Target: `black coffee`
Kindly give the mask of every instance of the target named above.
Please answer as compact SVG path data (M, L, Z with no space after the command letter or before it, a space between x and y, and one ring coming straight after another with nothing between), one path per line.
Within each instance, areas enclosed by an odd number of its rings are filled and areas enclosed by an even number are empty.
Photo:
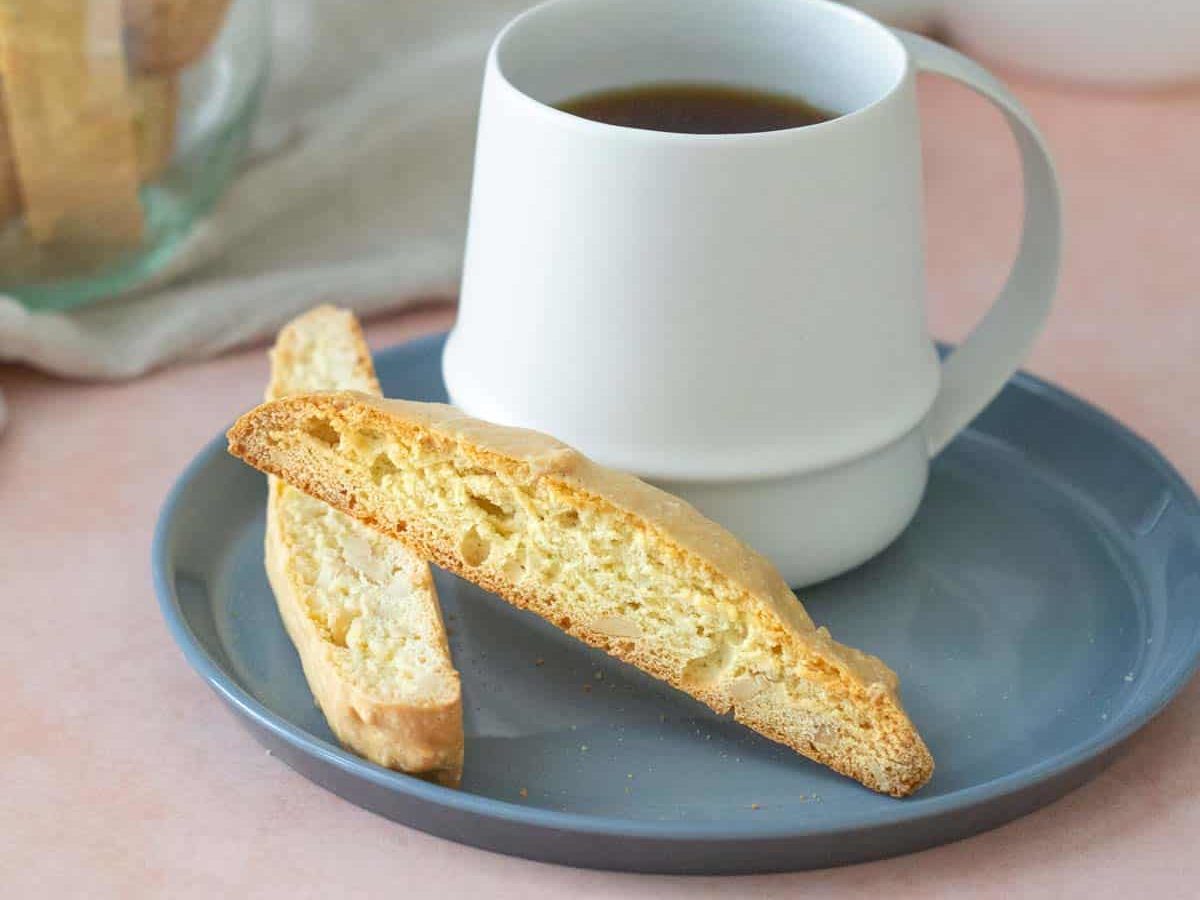
M819 108L798 97L754 89L707 83L665 83L640 85L585 94L558 104L560 110L602 123L657 131L696 134L724 134L772 131L816 124L836 118L836 114Z

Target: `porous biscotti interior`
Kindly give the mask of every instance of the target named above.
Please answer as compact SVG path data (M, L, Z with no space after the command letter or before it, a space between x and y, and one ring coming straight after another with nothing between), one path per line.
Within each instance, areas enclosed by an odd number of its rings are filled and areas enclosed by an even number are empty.
M369 360L362 357L363 347L354 315L346 311L327 306L314 309L286 327L272 353L272 381L266 396L267 400L319 391L354 390L377 396L381 393Z
M556 478L532 477L527 463L477 449L420 427L394 433L348 426L344 419L316 417L308 420L302 457L319 458L366 487L353 500L376 523L401 523L406 538L436 559L533 610L572 633L642 667L757 729L882 791L908 794L929 776L928 754L900 709L884 699L891 687L849 677L824 630L813 629L802 611L785 623L734 581L625 510Z
M429 567L402 545L378 534L320 501L279 482L284 495L277 507L277 524L289 545L292 572L302 581L305 612L332 651L331 658L344 681L355 684L376 699L416 705L451 702L458 694L457 677L444 648L440 619L431 607Z
M302 580L304 611L332 652L330 656L342 677L377 699L417 705L446 703L458 696L458 680L444 643L444 631L433 594L428 565L403 546L281 481L273 480L271 490L280 492L275 508L276 524L289 548L292 571ZM292 325L274 352L274 377L267 399L321 390L352 389L378 396L380 390L369 362L365 359L357 325L351 313L327 307L312 311Z

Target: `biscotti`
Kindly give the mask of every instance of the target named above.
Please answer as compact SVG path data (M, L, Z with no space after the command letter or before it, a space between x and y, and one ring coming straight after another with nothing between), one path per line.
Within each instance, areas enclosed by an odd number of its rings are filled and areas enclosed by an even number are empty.
M125 42L130 64L136 70L161 74L175 72L198 61L216 38L224 22L230 0L124 0Z
M266 567L285 627L297 649L308 683L333 732L345 746L380 765L424 776L452 786L460 781L464 749L460 679L452 663L429 565L403 546L275 478L270 481L267 516ZM357 321L350 312L322 306L293 321L281 331L272 354L272 376L267 399L328 387L349 387L378 394L379 388Z
M175 150L181 70L201 59L221 30L231 0L11 0L0 5L0 229L21 215L32 243L58 247L136 247L142 239L145 225L140 186L161 177Z
M896 796L907 796L929 780L933 759L899 702L896 676L879 660L835 642L824 628L818 628L769 562L684 502L633 477L598 466L570 448L542 434L487 424L444 405L384 400L355 392L292 397L263 405L242 417L229 432L230 452L412 547L416 552L559 626L570 634L644 670L767 736L876 790Z
M36 244L136 247L143 236L143 215L138 193L139 182L129 81L120 47L123 24L118 0L62 0L58 2L0 2L0 72L6 131L28 231Z

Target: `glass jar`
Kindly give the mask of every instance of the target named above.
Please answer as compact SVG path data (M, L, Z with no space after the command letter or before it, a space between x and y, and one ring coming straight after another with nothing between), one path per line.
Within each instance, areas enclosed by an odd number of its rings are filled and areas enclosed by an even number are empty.
M0 5L0 288L33 310L62 310L126 291L150 277L169 260L198 217L210 209L232 177L245 150L268 71L270 27L268 0L14 0Z

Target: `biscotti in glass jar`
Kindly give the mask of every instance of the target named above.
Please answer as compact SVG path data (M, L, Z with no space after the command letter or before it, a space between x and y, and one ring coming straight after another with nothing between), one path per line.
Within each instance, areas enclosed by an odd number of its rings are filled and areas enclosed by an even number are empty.
M65 309L127 291L148 279L170 259L198 217L212 206L231 177L245 148L266 75L270 40L267 0L0 0L0 290L35 310Z

